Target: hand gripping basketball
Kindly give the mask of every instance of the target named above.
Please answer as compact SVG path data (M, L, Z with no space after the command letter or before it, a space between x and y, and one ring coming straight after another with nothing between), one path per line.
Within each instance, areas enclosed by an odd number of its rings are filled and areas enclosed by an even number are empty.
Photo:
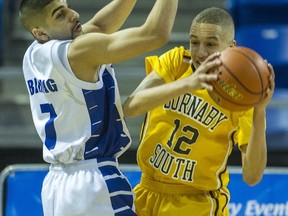
M246 110L256 105L262 101L265 96L266 91L269 85L269 70L267 64L264 60L258 53L251 49L246 47L235 47L226 49L222 52L220 58L223 64L217 69L208 73L218 73L219 79L211 83L213 86L213 91L209 93L210 97L220 106L231 111L241 111Z

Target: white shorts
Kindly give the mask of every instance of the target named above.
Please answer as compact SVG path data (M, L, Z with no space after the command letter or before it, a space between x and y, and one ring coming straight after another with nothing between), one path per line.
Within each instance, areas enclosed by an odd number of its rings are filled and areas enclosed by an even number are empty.
M44 180L41 194L44 214L46 216L96 216L94 215L109 216L136 215L134 211L134 195L127 179L119 169L117 160L113 158L105 159L94 159L82 161L67 165L51 165L48 173Z

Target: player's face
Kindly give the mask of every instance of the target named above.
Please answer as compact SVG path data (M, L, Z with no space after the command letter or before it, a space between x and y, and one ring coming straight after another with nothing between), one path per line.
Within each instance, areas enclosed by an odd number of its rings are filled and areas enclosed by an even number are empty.
M82 34L82 27L79 20L80 17L78 13L70 8L67 4L66 0L55 0L48 4L45 8L44 13L46 17L45 22L44 30L45 32L49 37L49 39L57 39L62 40L69 39L73 39Z
M227 38L227 33L225 33L225 29L224 29L220 26L212 24L204 23L196 23L191 26L190 35L190 50L193 63L194 67L198 68L205 59L210 55L218 51L222 51L227 48L231 45L231 40L230 42Z

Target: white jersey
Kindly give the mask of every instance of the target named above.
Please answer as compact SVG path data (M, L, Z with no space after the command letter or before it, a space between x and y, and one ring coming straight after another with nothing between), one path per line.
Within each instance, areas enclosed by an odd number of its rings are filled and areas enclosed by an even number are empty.
M116 81L113 67L110 65L104 65L99 68L99 77L97 82L93 83L85 82L76 78L72 71L68 62L67 51L69 45L72 41L65 41L53 40L41 45L35 41L27 50L24 57L23 68L25 80L29 94L33 120L37 131L43 143L43 158L46 162L53 163L62 163L67 164L81 160L86 160L95 158L112 157L118 157L128 148L131 142L131 138L124 120L117 82Z

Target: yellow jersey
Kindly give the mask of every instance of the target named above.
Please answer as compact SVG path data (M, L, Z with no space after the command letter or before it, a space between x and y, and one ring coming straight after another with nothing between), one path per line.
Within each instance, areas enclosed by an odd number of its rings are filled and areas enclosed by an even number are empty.
M208 191L226 187L229 181L229 176L227 168L227 164L228 158L232 151L234 145L242 146L248 144L249 138L251 133L253 109L243 112L233 112L224 109L215 103L210 97L206 89L186 93L148 112L142 126L141 135L141 139L137 154L137 161L140 168L146 177L150 178L156 181L172 184L183 185L188 185L198 189ZM190 52L183 47L177 47L165 53L159 57L155 56L146 57L146 71L148 75L153 69L168 83L192 75L193 71Z

